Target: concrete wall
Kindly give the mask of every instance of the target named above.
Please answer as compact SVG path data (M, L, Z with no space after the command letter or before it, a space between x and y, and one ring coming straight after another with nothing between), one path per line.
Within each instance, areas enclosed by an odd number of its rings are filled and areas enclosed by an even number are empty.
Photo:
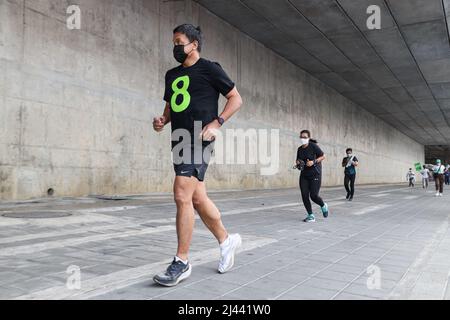
M171 53L172 28L179 23L190 22L201 25L205 34L204 57L218 61L236 82L245 102L240 112L226 128L280 128L280 172L273 176L261 176L259 165L214 165L209 169L207 183L210 188L260 188L297 186L298 172L290 169L295 157L299 129L309 128L327 154L323 181L325 185L340 184L343 179L340 164L346 146L352 146L360 161L358 183L374 183L402 181L408 167L424 158L423 147L313 78L191 1L126 0L77 0L81 10L81 30L68 30L66 26L66 9L73 1L55 0L1 0L0 5L0 199L21 199L45 196L49 188L54 188L56 196L71 195L137 193L170 191L173 177L169 144L169 129L160 134L153 133L151 119L162 112L163 79L166 70L176 65Z

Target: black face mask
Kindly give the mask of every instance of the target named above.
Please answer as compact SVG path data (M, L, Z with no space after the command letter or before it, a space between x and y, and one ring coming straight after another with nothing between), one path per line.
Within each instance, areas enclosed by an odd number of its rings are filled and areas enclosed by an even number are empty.
M185 45L175 45L173 49L173 55L177 62L182 63L185 61L188 55L188 54L185 53L184 48ZM186 44L187 45L191 43Z

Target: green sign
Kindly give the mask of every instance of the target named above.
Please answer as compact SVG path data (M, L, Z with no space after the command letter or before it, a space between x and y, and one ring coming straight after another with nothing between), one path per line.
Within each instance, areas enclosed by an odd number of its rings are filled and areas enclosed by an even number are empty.
M422 166L420 162L416 163L414 165L417 172L420 172L422 168Z

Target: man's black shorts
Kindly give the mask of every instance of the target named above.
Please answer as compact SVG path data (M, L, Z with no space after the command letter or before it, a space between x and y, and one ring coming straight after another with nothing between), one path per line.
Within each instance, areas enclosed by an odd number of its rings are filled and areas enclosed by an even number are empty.
M185 160L183 156L183 160L181 163L176 163L174 160L174 169L176 176L195 177L200 181L204 181L205 176L210 160L213 150L213 143L208 145L204 145L198 148L191 146L191 156L186 158ZM195 150L197 151L197 155L194 154ZM181 152L182 157L184 152ZM198 155L201 153L201 156Z

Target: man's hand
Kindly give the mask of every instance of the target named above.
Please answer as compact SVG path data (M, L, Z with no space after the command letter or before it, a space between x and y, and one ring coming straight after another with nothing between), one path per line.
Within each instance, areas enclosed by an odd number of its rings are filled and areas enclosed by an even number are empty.
M163 116L159 116L161 117L155 117L153 120L153 128L156 132L160 132L162 131L164 127L166 122L166 118Z
M201 139L204 141L214 141L214 140L217 135L218 129L219 131L220 126L219 122L217 120L213 120L212 122L205 126L200 134L199 139Z
M308 159L306 163L307 167L310 167L314 165L314 161L309 160Z

